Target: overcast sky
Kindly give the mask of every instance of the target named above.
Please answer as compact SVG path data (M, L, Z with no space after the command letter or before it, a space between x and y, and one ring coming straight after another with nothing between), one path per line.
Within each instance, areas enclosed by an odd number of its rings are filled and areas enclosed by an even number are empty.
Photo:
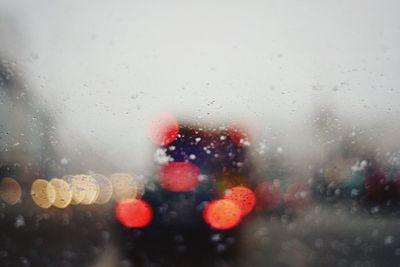
M66 143L70 132L77 132L101 151L112 152L117 162L122 158L131 158L132 166L139 169L146 165L142 157L151 145L146 136L148 121L156 111L168 111L187 118L215 118L229 120L235 117L249 117L262 129L271 125L280 125L289 129L297 129L317 106L331 104L339 114L347 114L355 124L368 121L384 120L399 128L400 101L400 36L399 1L342 0L338 1L267 1L210 1L164 1L69 1L40 1L0 0L0 52L16 61L25 79L37 93L37 99L51 107L58 121Z

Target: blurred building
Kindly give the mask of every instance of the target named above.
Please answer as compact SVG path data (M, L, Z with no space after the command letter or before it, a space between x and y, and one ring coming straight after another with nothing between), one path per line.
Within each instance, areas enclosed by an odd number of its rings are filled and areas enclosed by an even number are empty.
M7 176L11 176L23 183L29 183L33 177L45 177L53 174L56 170L56 160L54 146L55 140L55 127L44 107L36 103L29 93L29 90L21 80L15 67L11 62L4 60L0 60L0 173L2 177Z

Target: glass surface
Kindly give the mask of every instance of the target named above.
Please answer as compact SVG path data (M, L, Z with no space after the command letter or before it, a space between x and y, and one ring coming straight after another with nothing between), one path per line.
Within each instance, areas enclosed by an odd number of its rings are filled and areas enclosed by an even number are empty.
M268 0L262 1L176 1L49 1L0 0L0 266L81 266L85 267L182 266L294 267L327 266L400 266L400 77L400 34L399 1L311 1Z

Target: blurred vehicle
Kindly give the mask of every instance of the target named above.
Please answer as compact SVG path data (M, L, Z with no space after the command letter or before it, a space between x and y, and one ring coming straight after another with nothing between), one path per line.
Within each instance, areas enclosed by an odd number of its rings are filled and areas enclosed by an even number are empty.
M222 220L214 224L208 220L207 205L218 199L226 198L225 193L236 186L242 186L250 189L251 193L255 185L255 177L251 175L252 164L245 138L238 138L239 130L221 126L217 127L187 123L180 123L178 128L172 128L166 131L166 139L155 150L156 172L143 197L152 207L154 214L152 222L146 227L142 229L136 229L120 228L124 233L121 245L126 255L130 255L135 263L146 267L153 260L161 264L171 264L172 255L176 255L176 263L180 266L206 266L218 259L234 262L240 255L238 247L241 238L240 233L241 224L245 223L246 219L243 215L243 221L230 225L225 219L231 215L223 210L218 211L218 220ZM250 203L249 212L253 209L255 202Z

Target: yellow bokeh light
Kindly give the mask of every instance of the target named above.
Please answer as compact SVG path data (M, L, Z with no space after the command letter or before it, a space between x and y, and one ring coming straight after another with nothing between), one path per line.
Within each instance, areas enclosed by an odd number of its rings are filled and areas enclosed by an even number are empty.
M66 181L68 184L72 193L72 197L70 205L71 204L76 205L81 203L85 196L85 193L80 185L78 180L74 180L74 175L66 175L62 177L62 180Z
M135 178L129 174L127 173L115 173L111 175L110 180L113 186L114 199L117 201L121 201L123 200L136 198L137 194L137 182Z
M21 188L19 184L15 179L8 177L1 179L0 188L0 196L7 204L12 205L16 204L20 201L22 192L21 193Z
M55 189L56 195L53 205L57 207L58 208L66 208L70 203L72 199L72 192L70 189L70 187L67 182L61 179L55 178L54 178L50 180L50 183L53 187Z
M75 175L72 179L71 183L72 187L72 191L77 193L78 197L79 198L75 199L79 204L89 205L94 203L96 200L99 194L99 185L97 184L96 179L89 175L81 174L79 175Z
M31 195L33 200L39 207L43 208L47 208L51 207L54 202L56 198L56 192L53 186L47 181L43 179L36 179L33 183L31 187Z
M113 193L113 187L111 182L108 178L103 175L99 174L93 174L92 177L96 180L99 187L99 193L95 202L97 204L104 204L108 202L111 198Z

